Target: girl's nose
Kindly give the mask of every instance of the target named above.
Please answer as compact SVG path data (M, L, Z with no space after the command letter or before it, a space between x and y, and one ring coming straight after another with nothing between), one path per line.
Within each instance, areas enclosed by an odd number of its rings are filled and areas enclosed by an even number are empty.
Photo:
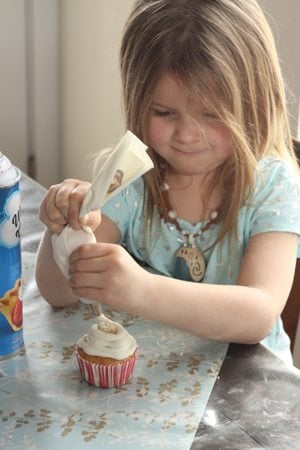
M203 137L203 131L198 121L194 117L188 116L190 117L181 118L177 121L174 136L179 142L184 143L188 143L193 142L199 140Z

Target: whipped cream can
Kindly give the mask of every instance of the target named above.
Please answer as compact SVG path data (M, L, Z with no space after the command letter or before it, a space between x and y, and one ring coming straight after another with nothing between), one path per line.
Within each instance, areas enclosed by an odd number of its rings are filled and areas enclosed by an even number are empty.
M0 359L8 358L18 353L24 345L23 334L23 315L21 293L21 257L20 234L20 192L19 188L20 170L11 164L10 160L0 151Z

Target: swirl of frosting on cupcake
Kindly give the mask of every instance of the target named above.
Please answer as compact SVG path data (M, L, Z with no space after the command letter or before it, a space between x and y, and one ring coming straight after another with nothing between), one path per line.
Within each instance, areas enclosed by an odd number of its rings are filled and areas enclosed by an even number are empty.
M109 319L102 314L97 319L97 323L93 324L87 333L77 341L77 346L79 347L88 355L98 356L112 358L118 360L125 359L133 354L137 348L137 344L135 338L126 331L120 324Z

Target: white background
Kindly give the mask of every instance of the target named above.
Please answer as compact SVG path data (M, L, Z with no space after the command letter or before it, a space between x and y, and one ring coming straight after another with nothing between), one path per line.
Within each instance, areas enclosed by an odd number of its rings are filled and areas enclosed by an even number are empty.
M27 172L28 156L33 154L36 164L36 179L47 187L63 178L69 177L90 178L90 166L88 156L105 147L116 143L124 131L121 111L118 54L121 31L134 0L0 0L0 149L10 157L17 166ZM284 74L287 83L292 127L295 137L297 133L297 122L300 88L300 60L299 55L300 33L299 28L300 4L299 0L259 0L266 11L275 34Z

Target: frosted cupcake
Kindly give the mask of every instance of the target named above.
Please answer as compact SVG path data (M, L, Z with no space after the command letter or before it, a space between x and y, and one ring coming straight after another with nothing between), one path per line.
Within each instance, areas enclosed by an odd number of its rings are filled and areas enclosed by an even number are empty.
M86 380L88 383L102 388L117 387L127 383L131 377L133 372L137 356L138 347L135 339L118 323L110 320L102 314L97 319L97 323L93 324L87 334L86 334L78 340L76 348L76 354L82 378Z

